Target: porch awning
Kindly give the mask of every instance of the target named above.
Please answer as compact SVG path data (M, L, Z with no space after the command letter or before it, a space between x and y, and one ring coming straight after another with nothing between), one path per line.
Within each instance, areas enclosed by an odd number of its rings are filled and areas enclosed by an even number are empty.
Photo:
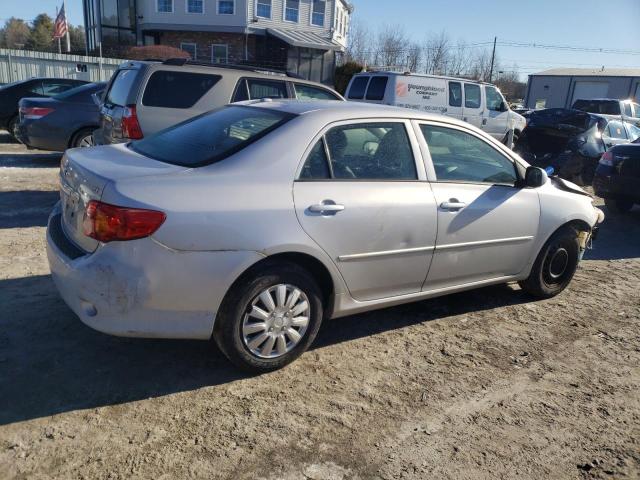
M335 50L340 51L345 50L343 46L327 38L321 36L315 33L309 32L270 28L268 28L267 33L287 43L292 46L298 47L309 48L324 50Z

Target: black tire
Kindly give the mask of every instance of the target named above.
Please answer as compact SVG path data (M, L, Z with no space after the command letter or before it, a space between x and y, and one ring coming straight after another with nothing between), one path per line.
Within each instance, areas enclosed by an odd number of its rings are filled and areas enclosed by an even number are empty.
M77 148L91 146L93 145L82 145L83 141L86 137L91 136L96 129L94 128L85 128L80 130L74 134L70 143L70 148Z
M17 129L19 118L18 120L18 115L14 115L9 121L7 125L7 128L8 132L14 140L18 141L17 134Z
M275 264L266 264L257 268L237 281L223 301L216 320L213 337L219 348L231 362L241 369L255 373L262 373L279 369L290 363L304 353L315 339L323 318L323 305L321 292L314 278L304 269L292 263L279 263ZM243 324L245 317L252 308L253 302L257 301L261 293L272 287L283 284L296 287L305 294L309 305L308 324L299 341L289 352L275 358L262 358L252 351L245 341L243 333ZM265 332L255 334L254 338L259 335Z
M533 266L529 277L519 283L522 289L531 295L538 298L550 298L559 294L568 286L574 275L579 262L580 248L578 233L573 227L565 226L555 232L542 248Z
M614 198L606 198L605 203L606 207L612 212L622 214L629 212L634 206L634 202L626 199Z

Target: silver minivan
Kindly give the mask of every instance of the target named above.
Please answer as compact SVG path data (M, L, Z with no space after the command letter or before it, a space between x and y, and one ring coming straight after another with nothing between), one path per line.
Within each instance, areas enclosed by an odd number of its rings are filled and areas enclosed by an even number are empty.
M96 144L124 143L134 139L139 139L203 113L233 102L265 98L311 100L344 100L337 92L321 84L297 78L290 74L259 69L252 67L198 64L181 59L171 59L163 62L153 61L129 61L121 64L110 80L106 93L100 101L100 128L94 135Z
M414 109L429 113L436 113L462 120L479 128L499 141L512 148L526 125L526 119L510 109L500 90L494 85L488 83L459 78L409 73L385 72L366 72L355 75L349 84L346 95L348 100L383 104Z

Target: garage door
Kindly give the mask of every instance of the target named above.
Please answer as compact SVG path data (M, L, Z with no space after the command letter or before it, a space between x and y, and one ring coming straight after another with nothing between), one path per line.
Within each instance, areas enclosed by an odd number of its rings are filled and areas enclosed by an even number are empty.
M606 98L608 97L609 86L609 82L577 81L575 84L574 92L572 100L570 104L572 105L577 99L583 99Z

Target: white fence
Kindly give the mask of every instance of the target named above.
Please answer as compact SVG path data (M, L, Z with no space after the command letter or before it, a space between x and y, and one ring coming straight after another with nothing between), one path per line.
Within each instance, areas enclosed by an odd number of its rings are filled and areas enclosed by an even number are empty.
M86 56L61 54L46 52L39 52L0 48L0 84L3 84L35 77L71 78L89 81L107 81L120 63L125 60L118 59L90 57Z

